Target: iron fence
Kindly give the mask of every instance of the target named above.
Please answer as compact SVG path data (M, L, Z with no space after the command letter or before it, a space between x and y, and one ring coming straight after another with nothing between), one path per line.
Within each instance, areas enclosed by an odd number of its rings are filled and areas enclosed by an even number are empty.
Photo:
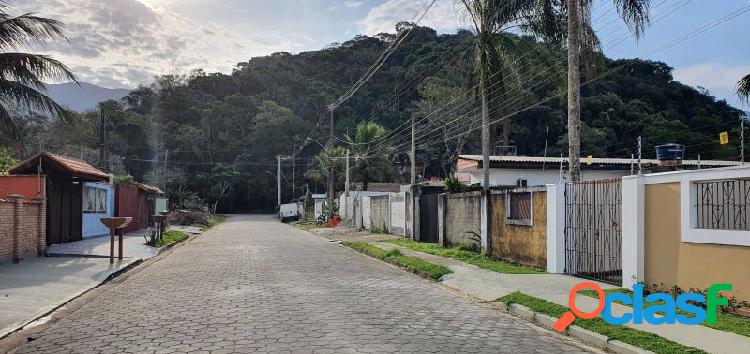
M750 230L750 226L748 223L748 206L750 203L750 180L746 179L730 179L726 180L707 181L695 182L696 188L696 214L697 228L704 229L729 230Z

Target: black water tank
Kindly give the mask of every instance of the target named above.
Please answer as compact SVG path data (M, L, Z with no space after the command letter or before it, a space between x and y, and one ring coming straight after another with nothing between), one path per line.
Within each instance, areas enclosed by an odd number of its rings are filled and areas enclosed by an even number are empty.
M685 153L685 146L680 144L671 143L667 144L656 146L656 154L658 160L683 160Z

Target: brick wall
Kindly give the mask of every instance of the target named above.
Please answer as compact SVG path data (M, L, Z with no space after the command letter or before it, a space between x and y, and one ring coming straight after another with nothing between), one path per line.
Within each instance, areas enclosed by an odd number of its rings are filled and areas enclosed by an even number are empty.
M19 261L26 257L35 256L43 251L45 227L45 218L44 205L41 201L35 200L9 198L7 199L0 199L0 263L7 263L13 261Z

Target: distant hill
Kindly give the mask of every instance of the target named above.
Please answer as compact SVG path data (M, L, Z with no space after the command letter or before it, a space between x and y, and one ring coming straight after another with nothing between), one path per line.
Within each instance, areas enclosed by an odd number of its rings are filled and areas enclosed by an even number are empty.
M72 110L80 112L95 109L98 103L104 101L112 99L118 100L128 94L130 90L126 89L111 89L98 86L93 84L82 82L79 85L73 82L58 84L51 84L47 85L48 95L52 98L59 104Z

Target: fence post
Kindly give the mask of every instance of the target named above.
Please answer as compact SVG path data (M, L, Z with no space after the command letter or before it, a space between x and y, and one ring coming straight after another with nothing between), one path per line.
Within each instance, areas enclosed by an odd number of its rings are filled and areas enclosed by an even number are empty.
M40 196L34 198L33 201L38 203L37 224L37 253L40 258L44 255L46 247L46 198Z
M645 261L644 228L645 212L644 214L645 189L642 176L628 176L622 178L622 213L621 217L622 231L622 286L626 288L632 288L633 285L644 281L645 271L644 265Z
M492 217L490 195L490 190L484 190L481 192L480 211L480 244L482 252L491 253L491 238L490 233L492 229L491 223L492 221Z
M438 244L444 247L445 245L444 238L445 240L445 226L446 198L446 194L439 194L438 197L437 208L438 230Z
M21 261L20 248L21 224L21 218L23 205L23 201L24 197L20 195L15 194L11 194L6 197L6 199L14 203L13 221L12 242L12 263L18 263Z
M547 272L552 273L564 273L565 269L565 238L564 234L565 214L565 184L546 184L547 212L547 236L546 240L547 248Z

